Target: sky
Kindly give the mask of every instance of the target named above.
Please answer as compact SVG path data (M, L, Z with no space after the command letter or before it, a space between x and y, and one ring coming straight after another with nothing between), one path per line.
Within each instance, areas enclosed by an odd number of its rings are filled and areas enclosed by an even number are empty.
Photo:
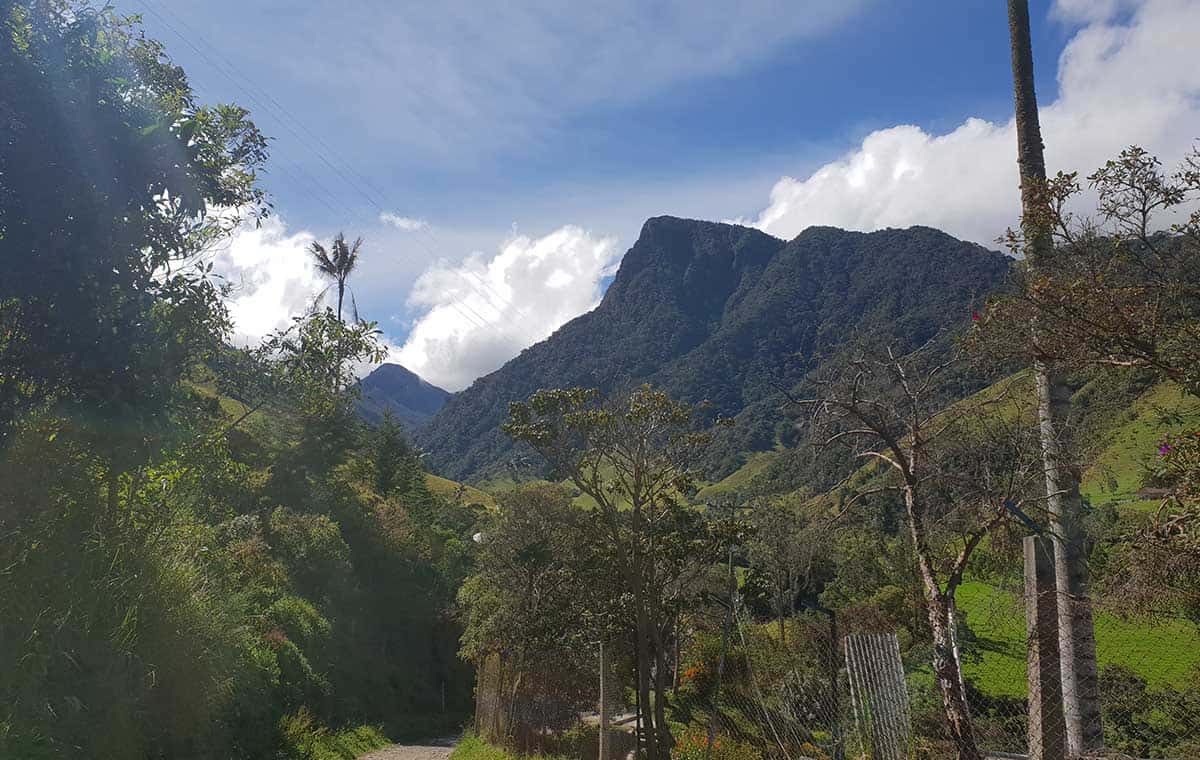
M273 141L263 184L275 207L262 227L241 229L215 255L215 270L235 286L230 304L238 342L251 344L315 302L324 288L304 250L341 232L366 240L351 290L360 316L379 322L393 360L448 390L460 390L597 303L646 218L662 214L738 222L789 239L815 223L865 231L923 224L990 246L1019 215L1008 34L1004 3L993 0L611 0L590 4L543 0L446 0L436 3L389 0L188 0L115 0L118 11L142 14L146 34L162 41L203 102L238 102ZM1200 37L1200 3L1193 0L1031 0L1036 76L1049 169L1089 172L1133 142L1176 164L1200 136L1200 66L1195 66L1194 41Z

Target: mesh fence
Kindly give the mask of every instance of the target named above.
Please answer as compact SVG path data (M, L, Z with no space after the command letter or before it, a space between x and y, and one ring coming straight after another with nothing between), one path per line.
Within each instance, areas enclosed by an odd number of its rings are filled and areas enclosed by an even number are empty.
M937 759L954 757L923 618L898 627L865 608L800 613L782 621L755 620L739 603L728 621L721 607L694 611L679 627L668 702L675 757L690 760L780 759L863 760ZM603 662L599 643L556 661L520 667L495 655L480 667L476 730L487 739L517 751L591 760L637 757L639 723L630 642L606 643ZM1200 628L1167 610L1131 616L1099 603L1094 614L1105 757L1189 760L1200 758ZM1019 578L1009 583L969 581L958 592L957 640L971 723L979 746L991 759L1025 757L1029 750L1026 609Z
M597 643L568 657L520 663L515 659L492 654L480 666L477 674L475 733L493 744L506 747L520 754L547 755L594 760L599 757L624 758L632 753L636 744L637 711L630 706L633 681L628 660L624 659L620 648Z
M1200 629L1171 609L1141 610L1135 616L1099 598L1093 607L1100 710L1105 749L1111 757L1200 759ZM959 596L961 608L962 667L972 710L972 720L983 748L1017 755L1028 751L1028 642L1024 601L1018 589L978 582L966 584ZM917 652L906 665L916 684L929 675ZM925 722L933 728L937 718L934 703ZM935 729L926 732L936 740Z

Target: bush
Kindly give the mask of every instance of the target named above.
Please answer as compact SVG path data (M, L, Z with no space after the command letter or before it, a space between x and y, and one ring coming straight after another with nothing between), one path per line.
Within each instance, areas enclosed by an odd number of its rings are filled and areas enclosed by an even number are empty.
M363 754L390 744L389 740L377 727L361 726L334 733L316 721L306 708L301 708L298 712L280 719L279 730L282 742L282 758L289 760L354 760Z
M449 760L519 760L518 756L514 755L503 749L490 744L473 734L466 732L451 755ZM560 756L538 756L543 760L568 760Z
M707 735L704 730L696 727L691 727L676 738L676 744L672 752L672 760L751 760L762 757L761 753L753 747L719 734L714 737L711 754L707 750Z

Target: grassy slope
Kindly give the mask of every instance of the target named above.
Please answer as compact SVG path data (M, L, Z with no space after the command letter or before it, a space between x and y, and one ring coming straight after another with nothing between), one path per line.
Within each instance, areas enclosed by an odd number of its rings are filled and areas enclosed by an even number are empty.
M1158 503L1136 501L1135 496L1146 473L1146 465L1154 459L1159 441L1165 433L1196 428L1200 423L1200 400L1184 396L1178 387L1168 382L1153 387L1141 395L1130 408L1121 413L1105 438L1105 445L1096 455L1085 473L1081 489L1083 495L1096 504L1119 503L1123 510L1154 509Z
M964 663L964 675L985 693L1000 696L1024 697L1026 676L1025 627L1021 599L1016 595L981 582L967 582L958 590L957 599L969 627L976 636L979 658L968 658ZM1101 611L1096 614L1097 654L1101 667L1118 665L1126 667L1146 680L1150 687L1187 684L1200 666L1200 627L1183 620L1148 624L1135 620L1129 620Z
M1200 401L1182 395L1178 387L1165 382L1146 390L1131 406L1116 415L1084 475L1080 491L1095 504L1117 503L1123 513L1157 508L1157 502L1144 502L1134 499L1162 434L1181 425L1194 429L1200 422ZM966 615L967 622L979 641L980 660L964 662L965 675L987 694L1024 697L1026 672L1024 614L1018 595L981 582L967 582L960 590L957 598ZM1097 653L1101 666L1123 665L1145 679L1151 687L1185 683L1200 665L1200 628L1184 620L1147 622L1127 620L1102 611L1096 617ZM1164 420L1164 413L1179 416L1174 423Z
M697 495L697 499L702 501L715 499L733 495L750 484L759 474L763 472L778 455L775 451L754 452L749 455L746 462L738 469L725 478L702 488Z
M1158 507L1156 502L1141 502L1134 499L1145 474L1145 463L1152 458L1162 435L1169 430L1200 428L1200 401L1182 395L1177 387L1167 382L1148 389L1129 407L1101 426L1101 442L1084 477L1081 490L1094 504L1118 503L1122 512L1132 513ZM965 674L979 688L989 694L1022 697L1025 692L1025 622L1019 596L979 581L965 583L958 593L958 601L978 641L979 659L964 663ZM1101 612L1097 616L1097 647L1101 666L1121 665L1129 668L1153 686L1183 683L1200 667L1200 628L1185 621L1156 622L1150 625ZM770 451L753 454L738 471L701 491L701 498L732 493L750 483L775 455ZM1001 387L1020 394L1028 377L1023 372L980 392L975 399L998 397Z
M461 485L457 482L426 472L426 483L431 492L438 496L448 499L453 499ZM467 502L481 504L489 508L494 508L496 503L493 497L483 490L467 485L465 489L464 497Z

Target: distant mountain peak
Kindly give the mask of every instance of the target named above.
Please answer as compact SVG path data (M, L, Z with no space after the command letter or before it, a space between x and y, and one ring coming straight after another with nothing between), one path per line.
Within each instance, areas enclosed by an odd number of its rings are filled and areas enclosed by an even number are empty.
M363 379L360 384L362 395L357 405L360 415L370 422L378 422L383 416L385 410L389 410L409 428L419 427L443 406L450 393L430 383L400 364L383 363Z
M585 386L616 393L647 381L688 402L710 401L715 412L736 419L735 427L719 431L713 450L715 475L736 466L741 453L775 448L792 428L779 418L775 386L800 381L803 371L791 357L829 355L859 334L892 335L916 345L966 322L979 301L1006 277L1010 261L1003 255L927 227L852 232L832 227L810 227L789 242L742 225L660 216L647 219L599 305L454 396L416 435L436 471L461 480L481 479L501 472L513 459L512 443L500 430L510 402L521 401L540 388Z

